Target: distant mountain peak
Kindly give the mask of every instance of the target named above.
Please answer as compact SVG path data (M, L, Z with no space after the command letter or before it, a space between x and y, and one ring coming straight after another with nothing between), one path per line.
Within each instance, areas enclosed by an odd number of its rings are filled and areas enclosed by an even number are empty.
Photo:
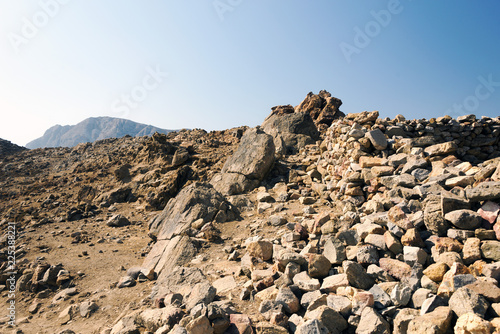
M28 143L26 147L31 149L49 147L72 147L81 143L90 142L110 138L119 138L128 135L137 137L151 135L156 132L163 133L167 133L173 131L159 128L150 125L138 123L130 120L105 116L100 117L91 117L84 120L75 125L55 125L46 130L43 136Z

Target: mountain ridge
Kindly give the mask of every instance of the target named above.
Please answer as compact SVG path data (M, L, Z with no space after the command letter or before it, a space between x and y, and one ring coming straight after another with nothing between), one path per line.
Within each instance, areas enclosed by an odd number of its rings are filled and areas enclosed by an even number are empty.
M90 117L74 125L55 125L46 130L43 136L27 143L25 147L32 149L50 147L72 147L84 142L93 142L99 140L111 138L119 138L128 135L135 137L152 135L156 132L165 134L174 131L156 127L151 125L140 123L125 119L105 116L99 117Z

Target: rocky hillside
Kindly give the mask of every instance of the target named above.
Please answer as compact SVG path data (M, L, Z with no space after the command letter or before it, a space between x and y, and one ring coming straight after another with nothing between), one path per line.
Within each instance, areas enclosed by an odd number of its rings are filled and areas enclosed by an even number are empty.
M161 133L167 133L173 131L158 128L153 126L138 123L124 119L109 117L91 117L75 125L65 125L67 126L56 125L48 129L43 136L28 143L26 147L30 149L49 147L72 147L81 143L92 142L99 140L111 138L120 138L127 135L135 137L144 136L150 136L156 132Z
M22 151L27 149L24 147L19 146L9 141L0 138L0 157L16 153Z
M500 188L500 118L442 117L431 120L381 119L377 111L345 115L338 110L341 102L324 91L310 95L298 106L276 106L260 127L231 129L224 132L184 131L150 137L113 139L75 147L27 151L0 160L0 219L5 230L14 225L17 231L15 284L10 283L8 234L2 238L1 298L8 306L10 289L15 290L16 312L15 325L9 324L8 309L2 310L1 331L20 333L178 334L185 333L500 333Z

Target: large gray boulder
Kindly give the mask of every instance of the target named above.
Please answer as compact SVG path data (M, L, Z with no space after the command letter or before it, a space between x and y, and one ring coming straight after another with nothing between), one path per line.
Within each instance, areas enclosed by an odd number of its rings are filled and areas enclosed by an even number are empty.
M190 238L185 232L189 230L193 222L198 221L202 219L205 224L214 221L223 222L237 218L238 213L225 198L225 197L214 189L212 185L205 183L196 182L186 187L174 198L170 200L160 215L154 218L149 225L149 234L156 242L143 263L143 268L152 269L161 277L162 272L171 272L173 267L189 262L196 253L196 249Z
M197 182L186 187L173 199L168 202L162 213L151 221L149 227L149 235L158 240L169 240L176 236L180 235L192 226L190 224L199 219L203 219L205 223L211 222L215 219L219 222L234 219L237 213L228 201L211 185L207 183Z
M242 138L239 146L235 153L226 161L220 173L216 174L211 181L216 190L225 195L235 195L247 192L253 190L265 177L274 164L275 158L275 147L273 139L269 134L264 133L259 127L247 130Z
M297 152L306 145L315 143L319 138L319 133L314 122L309 113L303 112L286 113L280 111L283 106L273 107L273 112L265 119L261 126L265 132L273 136L275 145L278 148L282 146L280 154L293 154Z

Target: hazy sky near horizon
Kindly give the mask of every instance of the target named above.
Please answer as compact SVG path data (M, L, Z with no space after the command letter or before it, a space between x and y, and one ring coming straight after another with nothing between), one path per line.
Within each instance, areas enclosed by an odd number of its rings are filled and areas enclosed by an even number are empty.
M217 130L243 125L255 126L262 123L272 106L284 104L296 105L311 91L326 90L343 101L341 109L344 113L378 110L382 116L392 117L401 113L407 118L431 118L448 114L454 117L471 113L493 117L500 114L500 2L491 0L478 2L459 0L302 1L296 0L214 0L151 1L113 0L100 1L52 0L28 1L0 0L0 137L21 145L41 136L50 126L75 124L88 117L103 116L121 117L167 129L194 128Z

